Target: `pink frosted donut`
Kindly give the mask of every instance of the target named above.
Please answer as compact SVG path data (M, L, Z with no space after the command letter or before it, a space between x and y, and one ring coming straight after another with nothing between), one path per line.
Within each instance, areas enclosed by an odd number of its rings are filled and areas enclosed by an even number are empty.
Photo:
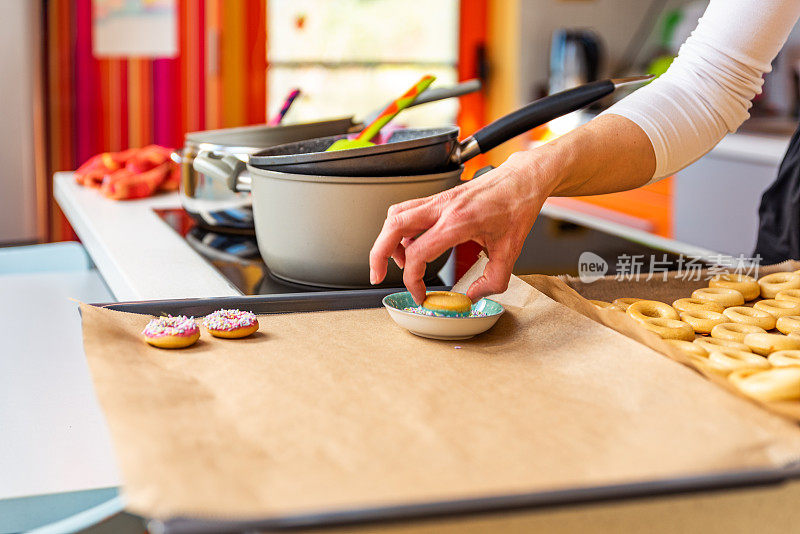
M204 326L212 336L223 338L240 338L248 336L258 330L259 324L255 314L237 309L221 309L206 316L203 321Z
M199 339L200 335L199 327L194 319L184 316L161 316L153 319L147 324L142 332L145 341L150 344L157 347L170 349L183 348L193 345Z

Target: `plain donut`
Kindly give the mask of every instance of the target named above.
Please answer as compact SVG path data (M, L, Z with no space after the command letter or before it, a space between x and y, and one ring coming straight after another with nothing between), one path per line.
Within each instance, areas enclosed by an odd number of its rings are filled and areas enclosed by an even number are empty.
M639 321L653 318L678 319L679 317L678 312L669 305L658 301L648 300L640 300L633 303L628 307L626 312L630 317Z
M776 318L772 315L764 311L748 307L740 306L727 308L723 313L732 322L753 325L768 330L775 328L776 322Z
M750 351L749 347L743 343L731 340L708 337L699 337L693 341L710 352L719 348L730 348L745 351Z
M760 294L760 287L755 278L743 274L735 273L727 273L716 276L709 281L709 287L717 287L733 289L739 291L743 296L746 301L752 300L758 298Z
M760 333L754 333L752 334L747 334L744 339L744 344L748 346L753 352L766 356L773 352L784 350L793 350L800 349L800 338L786 336L782 334Z
M753 325L741 323L726 322L717 325L712 329L710 333L713 338L729 340L742 343L746 335L752 333L766 333L766 330L760 327Z
M763 401L800 400L800 367L779 367L762 371L751 369L736 371L729 376L729 380L743 393L753 398Z
M711 351L708 358L710 367L715 371L722 374L726 374L741 369L768 369L770 365L766 358L749 352L730 348L719 347L717 350Z
M782 350L771 353L768 357L768 360L774 367L800 366L800 350Z
M766 312L777 318L784 316L800 315L800 302L785 300L766 299L758 302L753 305L753 308Z
M663 318L652 318L641 321L641 324L647 329L655 333L664 339L673 339L691 341L695 336L693 329L690 325L680 320Z
M779 272L766 275L760 278L758 282L761 289L761 297L771 299L775 298L778 292L789 289L800 289L800 274L789 272Z
M695 290L691 296L699 300L715 302L725 307L738 306L744 304L745 300L743 294L734 289L718 287L713 288L709 287Z
M686 312L700 310L705 310L718 312L722 313L726 308L717 302L706 301L693 298L682 298L674 301L672 305L678 312Z
M710 333L714 327L727 321L727 319L722 313L706 310L696 310L696 311L681 312L680 319L690 325L696 333Z

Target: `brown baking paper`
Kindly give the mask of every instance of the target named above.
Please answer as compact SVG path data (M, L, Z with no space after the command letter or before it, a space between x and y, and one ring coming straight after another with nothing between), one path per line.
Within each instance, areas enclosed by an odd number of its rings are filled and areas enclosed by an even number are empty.
M692 370L550 298L517 278L510 290L499 298L508 309L491 331L470 340L451 342L419 338L395 325L383 309L260 316L261 332L246 340L218 340L205 334L193 348L171 352L147 346L139 336L149 317L82 305L84 343L96 390L110 428L124 482L124 494L130 510L148 516L259 517L488 496L707 473L720 470L782 466L800 458L800 428L716 386Z
M635 297L661 301L670 304L680 298L689 297L695 289L706 287L711 276L707 270L702 270L690 279L685 279L679 272L669 272L664 276L658 275L649 280L620 280L610 275L587 283L571 276L554 277L538 275L522 276L525 282L572 309L694 369L719 386L766 409L800 423L800 401L765 402L749 398L732 385L728 379L698 365L679 350L656 335L640 327L626 315L612 310L600 309L590 303L587 299L603 300L609 302L621 297ZM757 272L759 277L775 272L794 271L800 269L800 261L789 261L762 267ZM487 260L484 255L479 262L483 266ZM477 263L473 271L480 270Z

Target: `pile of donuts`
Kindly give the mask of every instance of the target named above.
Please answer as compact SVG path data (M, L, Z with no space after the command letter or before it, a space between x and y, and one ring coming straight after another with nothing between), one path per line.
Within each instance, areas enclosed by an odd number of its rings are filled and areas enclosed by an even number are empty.
M695 290L689 298L680 298L670 305L662 302L635 298L620 298L610 303L596 300L590 301L597 307L622 311L645 328L655 333L685 353L697 366L706 371L727 377L733 385L746 395L762 401L800 400L800 270L792 272L780 272L766 275L758 279L742 274L720 274L711 279L708 287Z
M154 318L145 326L142 335L145 342L156 347L168 349L177 349L189 347L197 342L200 337L200 328L197 321L192 317L168 315ZM201 321L208 333L214 337L232 339L247 337L258 330L259 324L255 314L235 309L220 309L204 317Z

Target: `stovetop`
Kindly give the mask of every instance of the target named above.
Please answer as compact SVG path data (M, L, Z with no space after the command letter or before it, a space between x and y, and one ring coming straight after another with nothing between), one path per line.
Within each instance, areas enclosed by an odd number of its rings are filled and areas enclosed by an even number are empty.
M156 214L188 242L192 248L245 295L253 295L336 291L336 289L299 284L279 279L273 275L259 254L255 235L246 233L227 233L202 227L182 209L177 208L155 210ZM446 284L439 277L427 283L432 288L442 288ZM398 287L397 291L402 291L406 288Z

